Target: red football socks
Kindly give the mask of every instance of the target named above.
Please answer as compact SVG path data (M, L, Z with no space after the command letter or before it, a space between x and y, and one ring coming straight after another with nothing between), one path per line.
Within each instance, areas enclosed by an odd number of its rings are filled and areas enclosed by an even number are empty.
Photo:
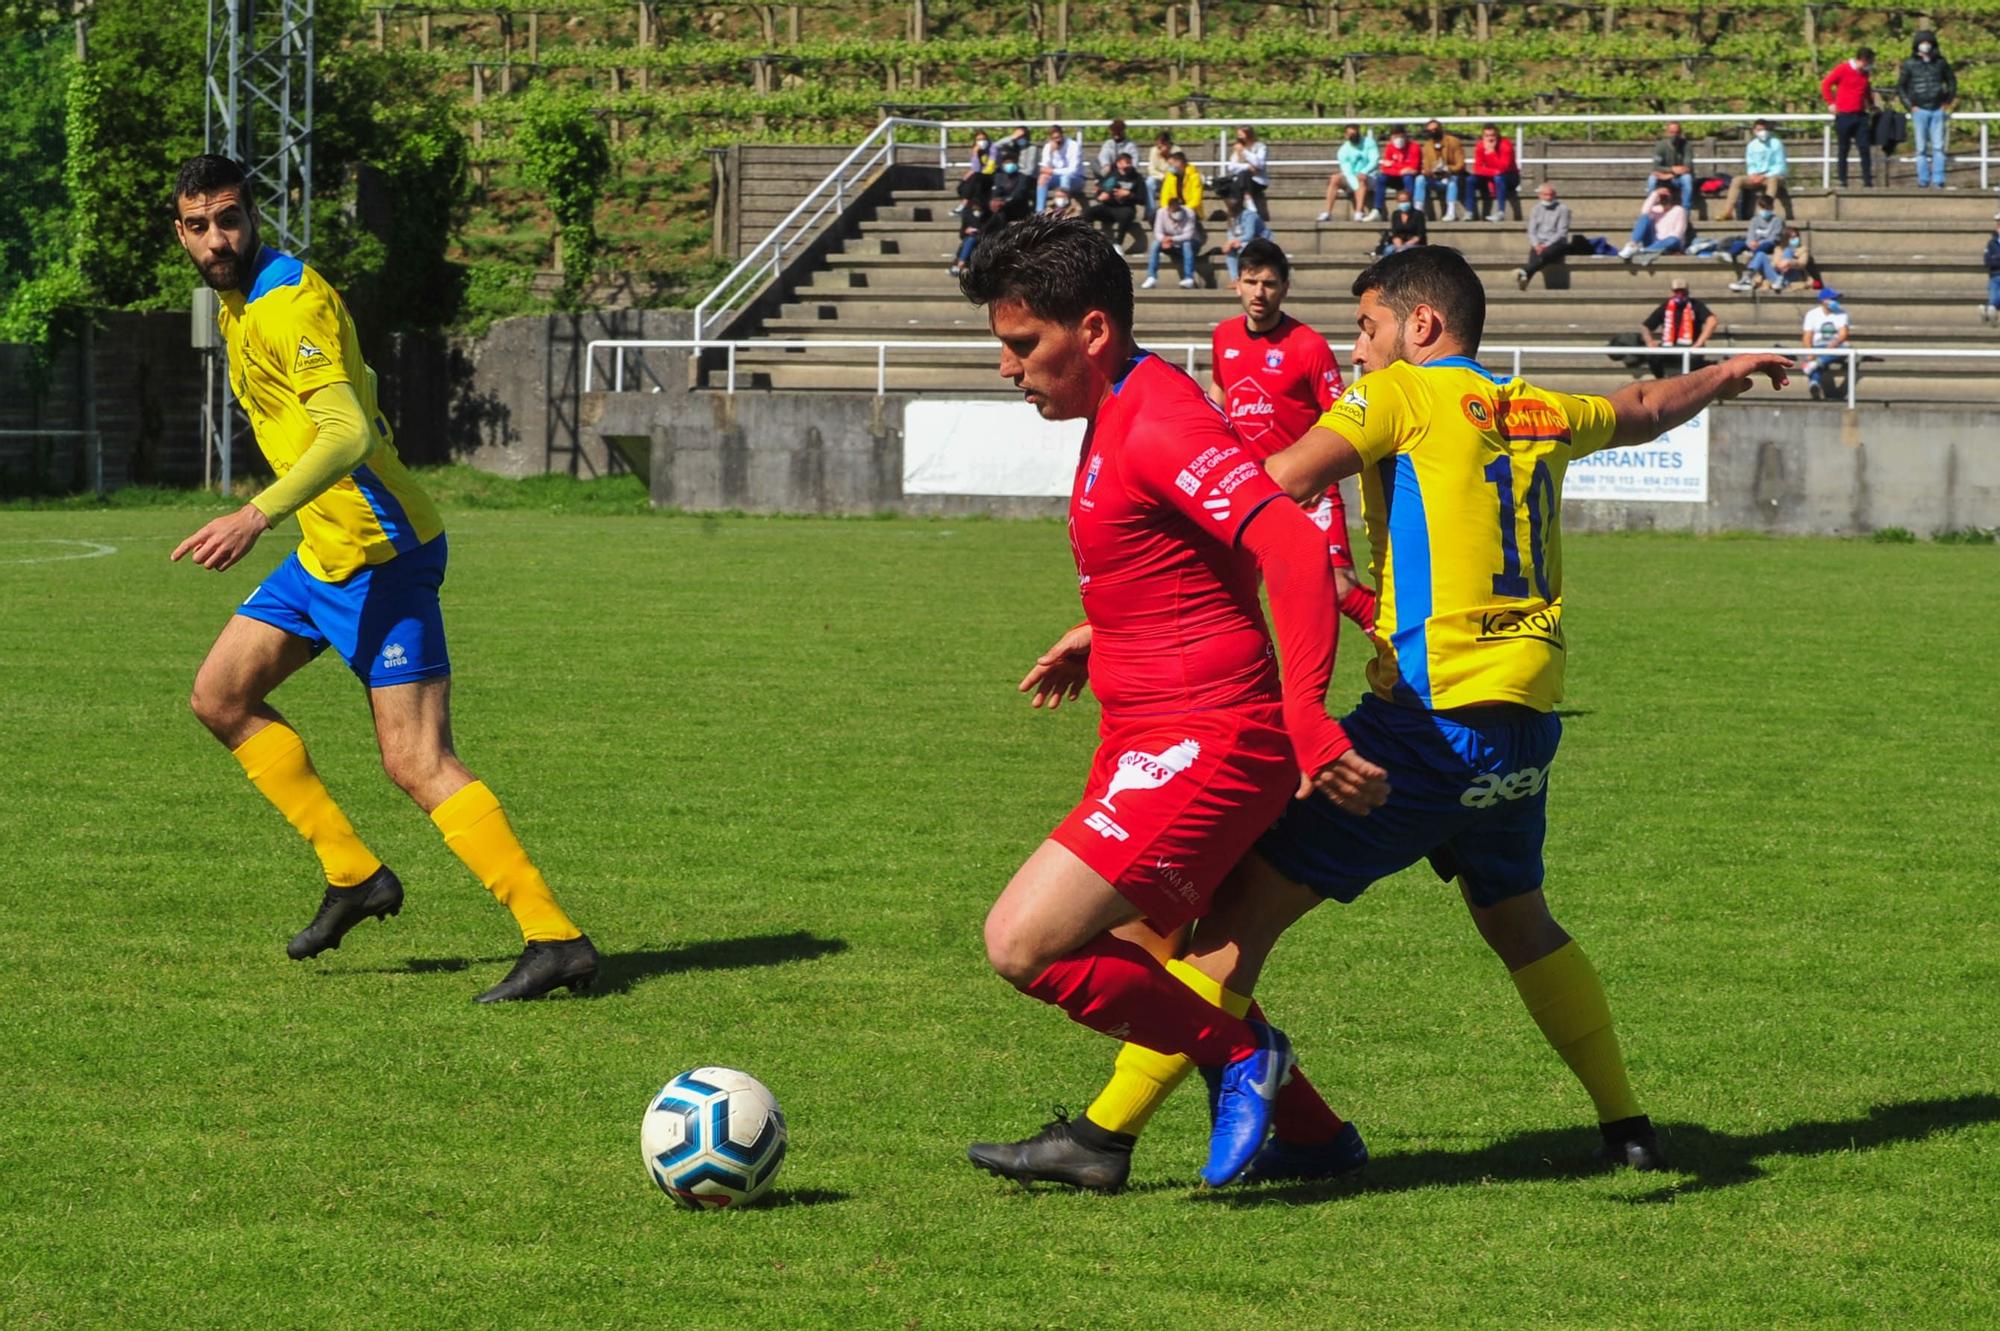
M1331 1141L1344 1125L1344 1121L1327 1103L1295 1063L1290 1078L1282 1087L1273 1105L1272 1122L1273 1135L1289 1144L1308 1145ZM1253 1002L1247 1015L1252 1021L1267 1022L1260 1005Z
M1374 631L1379 601L1376 591L1358 583L1338 599L1339 612L1369 633Z
M1199 1066L1218 1067L1253 1053L1258 1043L1247 1022L1210 1004L1175 978L1145 949L1106 933L1049 966L1022 991L1061 1008L1074 1020L1099 1032L1169 1054L1183 1054Z

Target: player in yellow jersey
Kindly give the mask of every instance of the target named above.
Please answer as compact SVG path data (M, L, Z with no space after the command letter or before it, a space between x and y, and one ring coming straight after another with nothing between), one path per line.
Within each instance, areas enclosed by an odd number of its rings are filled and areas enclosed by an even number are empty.
M281 683L331 645L366 685L383 764L390 777L430 816L446 843L517 919L526 945L514 968L478 1002L534 998L559 987L586 989L597 973L599 954L563 911L519 842L494 794L461 764L453 748L449 718L450 669L438 596L446 569L446 540L437 509L402 465L376 398L375 375L362 358L353 321L333 287L298 259L263 246L243 171L227 158L204 154L183 164L175 186L176 234L207 283L219 293L232 389L251 419L256 441L278 478L243 508L206 524L171 552L218 573L241 561L263 532L295 513L302 533L298 550L253 591L222 631L196 674L191 708L318 855L327 883L319 912L286 949L298 961L332 948L361 920L396 915L404 901L401 880L363 843L321 782L299 737L266 699Z
M1533 1020L1592 1097L1603 1133L1602 1161L1645 1169L1665 1167L1656 1133L1630 1086L1604 988L1588 958L1551 915L1542 890L1546 795L1562 726L1556 716L1566 651L1559 511L1565 468L1571 460L1606 447L1640 445L1765 377L1781 388L1791 362L1776 354L1747 354L1682 377L1631 385L1608 397L1565 395L1492 375L1477 362L1486 298L1475 272L1454 249L1424 246L1383 258L1355 280L1359 329L1352 360L1361 376L1301 439L1265 462L1274 479L1301 501L1359 473L1373 578L1381 594L1367 696L1342 722L1358 753L1387 771L1389 798L1367 814L1348 813L1320 794L1293 803L1217 896L1177 974L1216 1005L1244 1012L1267 954L1287 927L1326 898L1350 903L1374 882L1426 858L1443 880L1456 880L1477 929L1505 966ZM1089 1128L1037 1163L1043 1178L1072 1182L1090 1168L1119 1170L1151 1114L1190 1069L1184 1061L1127 1045L1111 1083L1086 1114ZM1329 1178L1363 1165L1368 1153L1352 1123L1322 1141L1287 1141L1281 1126L1242 1176L1246 1181ZM1044 659L1037 670L1074 697L1076 680Z

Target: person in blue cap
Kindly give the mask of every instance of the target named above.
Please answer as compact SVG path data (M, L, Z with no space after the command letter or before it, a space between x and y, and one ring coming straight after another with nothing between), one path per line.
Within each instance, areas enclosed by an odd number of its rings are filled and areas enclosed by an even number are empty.
M1830 287L1823 287L1818 294L1818 304L1805 313L1802 330L1802 346L1821 351L1846 346L1850 337L1850 316L1841 303L1842 293ZM1839 385L1829 384L1828 375L1837 370L1852 375L1855 369L1844 356L1815 356L1804 359L1800 367L1807 375L1810 396L1817 401L1840 392Z

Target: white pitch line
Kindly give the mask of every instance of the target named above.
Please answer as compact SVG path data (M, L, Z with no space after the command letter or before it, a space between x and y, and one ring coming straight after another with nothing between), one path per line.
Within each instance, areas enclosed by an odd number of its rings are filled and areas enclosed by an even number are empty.
M0 565L22 565L96 558L117 554L117 546L97 542L74 539L46 538L0 538L0 547L30 545L81 546L82 550L55 554L8 558L0 556Z

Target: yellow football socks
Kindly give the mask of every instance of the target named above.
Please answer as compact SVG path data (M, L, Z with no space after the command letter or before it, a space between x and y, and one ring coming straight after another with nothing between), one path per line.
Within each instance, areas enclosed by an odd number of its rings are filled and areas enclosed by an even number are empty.
M1631 1088L1610 1013L1607 995L1594 967L1573 939L1551 954L1512 973L1514 983L1535 1022L1593 1099L1600 1122L1614 1122L1642 1114Z
M1106 1130L1136 1137L1173 1090L1193 1071L1194 1064L1184 1056L1165 1054L1128 1042L1120 1048L1113 1076L1086 1112L1089 1121ZM1174 959L1164 963L1171 974L1211 1004L1239 1017L1247 1013L1252 1000L1228 990L1182 959Z
M283 723L269 723L232 751L257 789L279 810L316 852L330 886L353 887L365 881L381 867L381 862L360 839L319 778L299 734Z
M527 942L560 941L579 937L579 931L556 902L546 882L515 835L498 800L483 782L474 781L439 804L430 814L448 846L514 916Z

